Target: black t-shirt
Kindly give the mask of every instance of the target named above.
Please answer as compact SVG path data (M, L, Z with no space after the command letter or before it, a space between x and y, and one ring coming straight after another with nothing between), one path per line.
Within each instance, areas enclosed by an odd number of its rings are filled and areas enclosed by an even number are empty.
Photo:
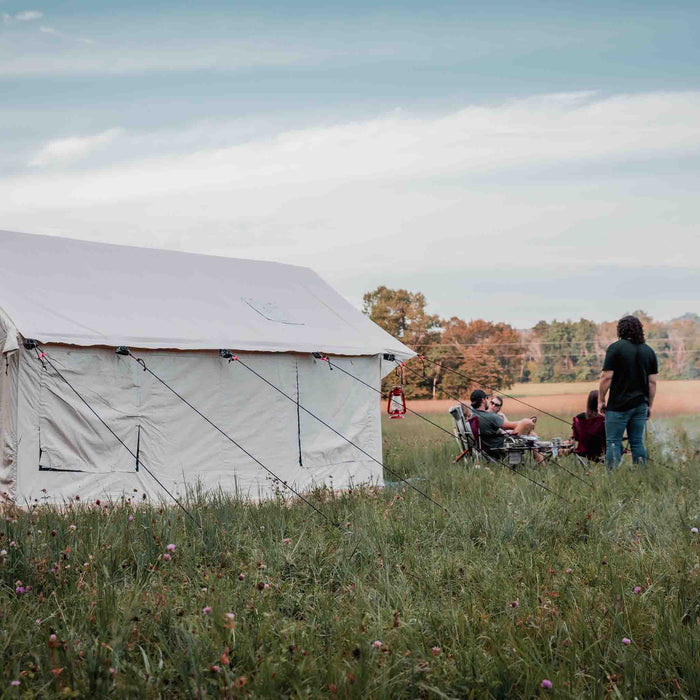
M494 450L502 448L504 443L504 436L499 432L505 420L499 414L476 409L472 409L474 414L479 418L479 429L482 446L485 450Z
M621 339L610 345L607 349L603 367L603 371L613 371L613 374L607 408L614 411L626 411L648 402L648 375L658 374L657 358L653 350L645 343L637 345L628 340Z

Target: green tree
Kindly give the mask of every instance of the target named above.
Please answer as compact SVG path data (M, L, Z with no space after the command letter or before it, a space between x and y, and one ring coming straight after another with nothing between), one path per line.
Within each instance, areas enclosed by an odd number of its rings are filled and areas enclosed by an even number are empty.
M404 289L394 290L382 285L363 296L363 312L390 334L421 355L427 354L439 339L441 323L438 316L429 314L425 311L426 301L425 296L419 292L411 292ZM433 365L414 360L403 373L404 387L407 397L414 398L425 398L434 396L436 380L440 370ZM401 382L401 373L397 370L389 374L385 379L382 386L383 390ZM431 358L435 353L430 353Z

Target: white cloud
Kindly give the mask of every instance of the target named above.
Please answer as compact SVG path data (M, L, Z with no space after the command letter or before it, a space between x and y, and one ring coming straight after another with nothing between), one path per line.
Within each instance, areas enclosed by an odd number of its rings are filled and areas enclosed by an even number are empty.
M45 166L57 162L66 162L80 158L99 147L110 143L121 133L122 129L111 129L89 136L64 138L52 141L43 146L29 161L29 166Z
M82 44L92 45L96 43L94 40L87 38L73 36L59 31L52 27L42 25L38 28L41 33L52 35L58 38L72 42L76 42ZM20 63L28 59L30 63L35 58L31 56L20 57L19 61ZM6 64L5 69L9 75L13 73L11 66ZM45 61L43 58L38 61Z
M99 146L89 163L99 157L102 167L0 179L0 215L4 227L37 232L50 227L71 235L303 263L341 275L343 270L380 272L390 259L406 270L422 270L427 265L453 269L490 266L497 270L507 259L509 266L561 267L624 261L631 267L643 264L684 264L698 256L696 194L691 186L666 186L663 178L652 179L655 159L700 153L700 91L600 97L587 93L540 96L425 118L399 112L365 121L295 130L218 149L208 148L177 156L137 157L123 163L124 153L148 150L149 135L122 132L117 144L115 131L49 142L31 160L36 166L82 156ZM627 176L616 175L617 168L643 158L647 163ZM590 176L581 175L580 168L592 168ZM640 243L663 240L663 245Z
M39 11L31 10L18 12L14 15L14 19L21 22L31 21L43 18L43 13Z
M71 191L80 190L80 205L188 192L245 191L258 188L271 189L289 186L365 183L375 180L390 184L467 176L524 167L540 167L615 157L620 158L684 153L700 148L700 92L635 95L594 99L589 93L535 97L494 106L471 107L441 117L417 117L399 112L366 121L298 130L225 148L196 151L184 156L136 159L131 163L87 173L73 174L43 184L58 202L70 201ZM94 136L69 138L50 143L31 159L33 164L82 153L113 139L117 132L111 130Z

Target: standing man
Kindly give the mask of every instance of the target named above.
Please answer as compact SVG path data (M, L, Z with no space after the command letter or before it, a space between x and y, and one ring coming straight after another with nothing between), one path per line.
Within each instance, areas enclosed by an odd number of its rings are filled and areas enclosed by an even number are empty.
M626 428L634 463L646 463L646 454L643 439L646 420L650 417L655 396L658 365L654 351L646 344L642 325L638 318L626 315L617 324L618 341L607 347L599 389L599 413L605 413L606 443L606 466L610 470L618 466L622 455L621 443ZM606 409L605 397L609 389L610 395Z

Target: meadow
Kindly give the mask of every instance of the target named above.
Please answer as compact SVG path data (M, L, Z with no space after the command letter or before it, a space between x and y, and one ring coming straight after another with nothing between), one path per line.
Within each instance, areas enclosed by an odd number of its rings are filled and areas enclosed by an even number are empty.
M0 525L0 697L174 697L515 698L700 697L700 479L695 444L687 435L685 417L659 420L650 441L652 463L638 468L626 462L612 475L596 464L585 470L568 457L559 465L577 473L586 484L556 465L513 472L503 467L474 469L452 463L458 451L455 440L419 418L385 421L386 488L359 486L341 494L325 487L307 495L323 516L282 493L270 502L248 504L228 495L191 492L186 504L194 519L167 503L139 505L141 493L121 503L75 501L62 507L10 512ZM545 416L537 425L544 436L563 435L567 427ZM435 414L429 418L448 429L447 416Z
M589 391L598 388L598 382L518 383L505 390L504 408L509 416L522 417L531 415L533 411L522 406L515 400L507 397L519 398L539 408L560 416L571 416L585 410L586 399ZM700 414L700 380L660 380L658 384L657 396L654 405L654 416L670 416ZM411 401L411 407L422 413L444 413L450 405L455 403L454 399Z

